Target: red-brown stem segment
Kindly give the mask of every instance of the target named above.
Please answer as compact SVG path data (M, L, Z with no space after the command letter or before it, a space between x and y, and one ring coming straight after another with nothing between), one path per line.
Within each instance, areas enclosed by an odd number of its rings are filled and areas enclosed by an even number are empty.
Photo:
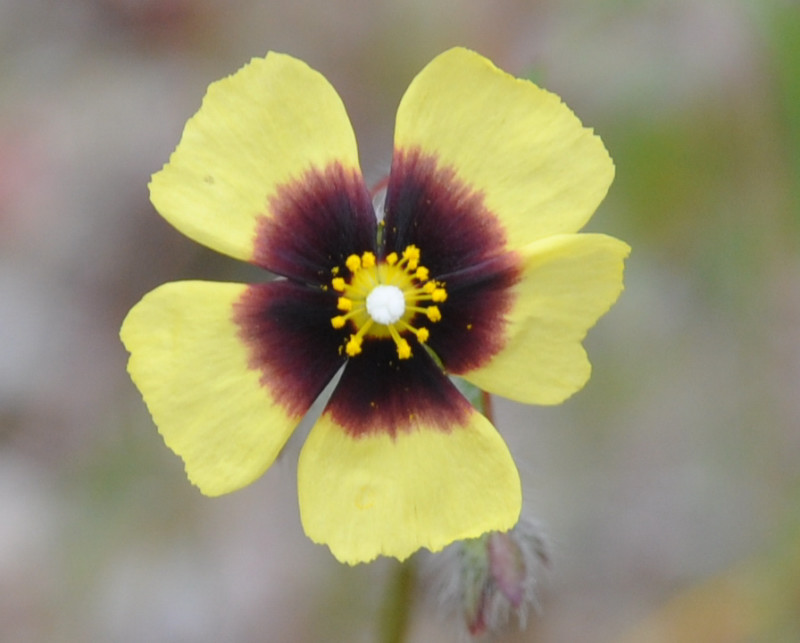
M481 391L481 410L484 416L494 425L493 400L491 394L485 391Z

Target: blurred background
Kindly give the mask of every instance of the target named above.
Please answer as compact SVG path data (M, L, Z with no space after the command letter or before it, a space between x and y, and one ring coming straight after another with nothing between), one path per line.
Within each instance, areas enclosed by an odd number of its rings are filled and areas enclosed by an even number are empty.
M342 95L356 130L367 181L376 182L388 171L395 108L410 79L436 54L455 44L473 47L513 74L530 77L561 96L603 138L617 165L617 179L589 227L622 238L633 246L623 297L587 338L595 373L585 389L559 408L532 408L496 401L497 423L520 463L528 512L545 527L552 560L538 587L541 609L524 632L512 632L496 640L544 642L800 641L800 7L793 0L492 0L295 0L0 0L0 641L365 642L376 640L382 595L396 562L346 568L303 536L297 513L295 471L299 439L257 484L227 497L207 500L186 481L180 461L165 448L125 370L126 355L116 333L129 307L156 284L183 278L247 280L253 271L190 242L159 218L148 201L148 176L163 165L210 83L270 49L294 54L325 74ZM415 592L409 641L456 641L458 628L439 611L436 598L421 587Z

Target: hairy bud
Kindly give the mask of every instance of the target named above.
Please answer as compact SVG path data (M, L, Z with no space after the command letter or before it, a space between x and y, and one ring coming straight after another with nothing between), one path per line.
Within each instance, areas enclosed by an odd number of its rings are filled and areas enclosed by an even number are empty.
M435 583L440 603L448 615L459 621L470 635L477 636L486 633L497 633L505 629L513 619L522 630L526 625L529 607L537 605L535 591L542 572L549 560L545 543L536 525L524 518L509 532L490 532L475 539L456 542L434 557L437 578Z

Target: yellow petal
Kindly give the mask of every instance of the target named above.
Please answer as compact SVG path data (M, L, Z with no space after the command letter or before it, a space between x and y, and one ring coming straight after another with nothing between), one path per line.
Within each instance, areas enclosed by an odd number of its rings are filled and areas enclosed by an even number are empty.
M435 552L456 540L475 537L492 530L508 530L518 521L521 505L521 488L518 474L510 454L501 437L487 419L472 410L463 425L455 426L448 432L422 425L398 432L394 438L385 431L354 436L335 423L329 413L324 413L312 430L302 450L299 461L298 484L301 519L307 535L315 542L327 545L338 560L351 564L369 561L380 555L405 559L422 546Z
M440 54L414 79L399 106L395 134L395 149L400 152L417 150L436 159L438 168L453 168L457 178L484 196L486 207L497 216L505 227L509 246L516 248L552 234L578 231L588 220L604 197L614 175L613 164L600 139L582 125L573 113L558 97L525 80L517 79L496 68L490 61L471 51L455 48Z
M197 114L188 121L179 145L164 168L153 176L150 185L151 200L162 216L183 233L202 244L239 259L251 260L258 216L267 214L269 199L276 194L277 187L301 176L306 171L313 167L321 171L336 161L343 169L359 171L355 138L341 99L323 76L300 61L286 55L270 53L264 58L254 59L234 74L211 85Z
M524 403L557 404L579 390L589 378L591 367L581 343L587 332L617 299L623 288L623 261L631 251L628 245L612 237L598 234L578 234L574 235L559 235L531 244L523 250L524 264L522 279L513 288L514 303L506 318L505 345L485 366L460 375L480 388Z
M121 339L131 354L128 366L130 375L142 394L166 444L184 460L188 477L205 494L213 496L229 492L251 483L271 465L300 419L298 415L290 415L271 399L269 392L260 381L260 372L248 367L249 351L238 335L239 329L233 320L234 306L248 287L237 284L202 282L179 282L165 284L147 294L128 314L121 329Z

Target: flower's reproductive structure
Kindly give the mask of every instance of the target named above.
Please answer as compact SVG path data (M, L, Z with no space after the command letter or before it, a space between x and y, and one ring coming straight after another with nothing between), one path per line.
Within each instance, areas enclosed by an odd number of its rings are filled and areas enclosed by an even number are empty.
M408 245L399 257L397 252L390 253L384 260L377 261L374 253L367 251L360 256L352 253L345 262L350 278L343 277L338 266L334 268L331 283L333 290L341 294L337 300L338 314L331 318L333 329L342 329L349 323L355 331L349 337L344 347L346 354L352 358L361 353L364 336L382 338L391 337L396 346L399 359L409 359L412 355L412 350L408 342L402 335L412 333L420 344L424 344L430 336L427 326L414 323L418 319L425 324L440 322L441 312L437 304L447 300L446 284L431 279L429 269L420 264L420 251L415 245Z

